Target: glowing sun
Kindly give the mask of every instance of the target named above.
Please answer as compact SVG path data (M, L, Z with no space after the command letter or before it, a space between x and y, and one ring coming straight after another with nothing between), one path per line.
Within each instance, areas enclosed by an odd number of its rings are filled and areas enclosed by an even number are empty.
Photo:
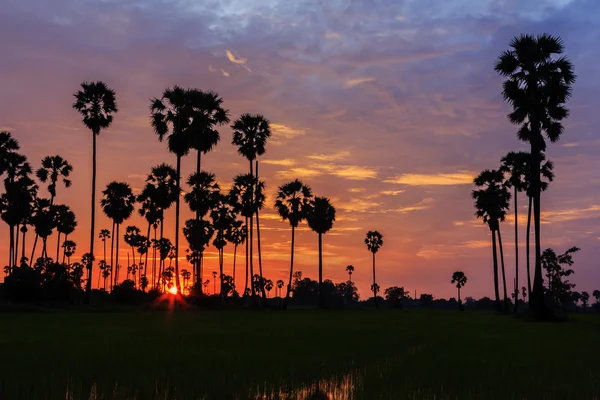
M174 286L172 287L168 290L170 294L176 295L177 293L177 288L178 287Z

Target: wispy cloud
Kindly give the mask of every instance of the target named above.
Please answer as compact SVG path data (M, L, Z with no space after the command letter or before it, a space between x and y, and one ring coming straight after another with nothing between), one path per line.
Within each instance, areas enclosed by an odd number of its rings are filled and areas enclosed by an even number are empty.
M352 88L358 85L360 85L364 83L375 81L375 77L360 77L362 78L358 78L346 81L343 86L345 88Z
M236 64L240 65L244 65L248 62L247 58L237 57L229 50L226 50L225 52L227 57L230 62Z
M304 135L306 133L305 129L298 128L294 128L283 124L277 123L271 123L270 125L272 133L275 138L290 139L300 136Z
M311 154L307 156L306 157L313 160L324 161L330 161L328 162L342 160L347 158L352 154L348 151L339 151L329 154Z
M405 192L405 190L385 190L380 192L378 192L382 195L397 196L397 195Z
M262 160L261 163L264 164L282 166L291 167L289 166L294 166L297 162L293 159L291 159L287 158L289 159L269 160Z
M386 183L402 184L412 186L424 186L447 185L453 185L472 184L475 174L468 171L459 171L454 173L415 174L404 174L397 177L384 180L383 182Z

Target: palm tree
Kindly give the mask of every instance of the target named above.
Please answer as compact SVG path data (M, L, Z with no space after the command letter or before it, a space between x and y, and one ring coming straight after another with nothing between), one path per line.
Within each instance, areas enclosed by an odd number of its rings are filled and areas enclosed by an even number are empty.
M127 226L126 231L124 237L125 243L131 247L132 252L133 264L135 264L135 249L140 243L141 229L136 226ZM131 266L128 264L128 268ZM129 264L129 259L127 263Z
M114 90L110 89L105 83L99 81L95 82L85 82L81 84L81 90L74 94L76 101L72 107L82 115L84 124L92 133L93 140L92 171L91 221L90 234L90 252L93 261L95 232L94 229L95 222L96 168L96 137L100 134L101 130L109 127L113 121L113 114L118 111ZM88 273L88 279L86 284L87 302L89 303L91 292L93 262L90 262Z
M306 218L309 226L314 232L318 233L319 263L319 304L320 308L325 308L323 292L323 282L322 277L323 273L322 256L322 236L332 228L335 217L336 211L328 198L322 197L315 197L310 203L309 207L307 209Z
M215 271L212 272L213 280L213 284L214 288L213 290L213 294L216 294L216 282L217 272Z
M47 258L47 248L46 246L47 238L52 232L55 227L56 220L55 219L55 207L51 205L49 199L37 198L33 204L33 213L31 217L31 221L37 236L42 238L43 246L41 257L43 258ZM35 241L34 243L34 247L32 251L31 262L33 265L35 252Z
M156 189L152 184L147 183L142 191L137 198L137 202L141 204L138 213L145 218L148 223L145 247L144 276L147 277L148 255L149 254L150 242L151 227L155 226L155 237L156 235L156 228L162 215L162 211L157 204L154 193ZM153 271L153 278L155 274L155 271Z
M269 298L270 296L270 291L273 289L274 285L273 281L271 279L267 279L265 282L265 290L267 291L268 295Z
M103 244L103 260L106 264L106 240L111 238L111 234L109 230L107 229L103 229L100 231L99 238L102 240Z
M165 259L169 256L173 248L171 241L167 238L161 238L157 240L153 240L153 248L159 252L159 257L160 261L159 266L159 270L157 276L159 281L163 277L164 269L164 263ZM156 289L158 282L155 278L154 286Z
M233 273L233 282L235 286L236 272L236 263L237 247L245 243L246 238L247 234L247 229L246 225L243 225L242 221L236 220L232 225L228 233L228 241L234 245Z
M67 262L70 266L71 263L70 260L71 256L75 253L76 249L76 244L74 241L70 240L65 240L62 245L63 249L63 252L67 258Z
M276 284L276 288L279 290L279 294L278 296L281 297L281 291L285 284L283 280L277 280ZM277 292L276 295L277 296Z
M195 111L191 103L192 101L190 91L174 85L173 89L167 88L163 93L161 98L155 98L151 100L151 123L160 141L167 139L169 152L176 154L176 191L177 195L175 201L176 208L175 235L175 267L176 287L179 294L181 290L178 259L179 249L179 236L180 194L181 161L182 157L188 154L193 144L192 133L207 119L204 115Z
M475 201L476 217L482 219L484 223L487 223L492 233L492 249L494 272L494 283L496 307L501 310L499 295L498 270L496 240L496 233L499 232L499 223L505 219L506 213L509 206L510 197L510 193L507 188L503 185L504 175L501 171L495 170L484 170L474 180L475 186L483 188L478 190L473 190L472 196ZM508 303L504 273L504 268L503 266L504 296L505 311L507 309Z
M546 148L545 136L552 142L558 141L564 129L562 122L570 114L565 105L571 95L571 88L576 79L571 62L564 55L564 45L562 39L546 34L536 36L524 35L514 38L510 43L511 49L503 52L498 59L494 69L501 75L507 78L503 86L503 97L514 109L508 116L511 123L521 126L518 133L519 139L529 143L531 156L530 183L530 192L533 199L535 234L535 267L533 291L530 302L538 317L543 317L547 311L544 300L541 258L541 238L540 234L541 214L540 204L541 190L541 174L542 155Z
M464 273L465 272L459 271L457 271L453 273L451 283L456 285L458 292L458 298L459 310L463 312L463 308L460 293L461 288L464 287L467 282L467 278Z
M133 212L136 199L132 192L131 188L127 183L114 181L109 183L103 193L103 197L101 201L101 206L106 216L112 220L116 227L116 235L114 235L116 242L116 264L111 263L111 273L114 277L114 285L118 285L119 271L119 228L122 222L129 218ZM114 273L112 268L115 269Z
M372 290L374 294L374 301L375 307L378 307L377 296L377 292L379 287L376 282L375 255L383 244L382 235L377 231L368 231L366 235L365 242L367 248L372 254L373 275L373 279Z
M208 172L200 172L190 175L186 183L190 186L190 191L184 195L184 199L188 205L191 211L196 213L196 220L199 221L218 203L220 194L220 188L215 179L215 175ZM198 282L201 282L202 275L201 266L203 255L203 249L199 253L199 258L195 258L195 273L198 278ZM201 290L201 285L197 285L199 290Z
M51 204L53 204L56 193L56 185L58 180L62 178L63 183L67 189L71 186L71 180L68 178L73 169L71 165L64 159L60 155L54 156L47 156L42 159L42 167L36 171L36 175L41 182L44 183L48 182L48 191L51 196Z
M508 179L503 183L509 188L513 188L515 224L515 278L514 295L515 301L514 308L514 312L517 313L519 288L518 283L519 273L518 218L518 193L526 190L526 177L528 170L528 166L531 157L529 153L523 152L511 152L501 159L501 164L500 171L509 175Z
M187 288L187 284L189 281L191 277L191 273L188 270L184 269L181 272L182 275L184 288Z
M147 185L151 185L153 189L144 189L149 191L149 195L157 206L158 218L160 222L160 242L165 248L164 233L164 212L176 202L178 198L179 189L177 183L177 173L174 168L164 163L159 165L152 167L151 172L146 179ZM160 257L159 270L158 276L153 274L154 286L156 288L156 276L161 277L164 270L164 264L165 257ZM154 249L161 249L160 244L158 247L154 246ZM155 237L156 235L156 226L155 228ZM172 244L168 241L169 246Z
M224 276L223 266L224 260L224 247L226 246L229 237L228 232L236 220L236 215L233 208L230 204L228 196L220 195L217 203L211 211L210 216L212 220L214 229L216 233L216 236L213 242L214 247L219 251L219 260L220 278ZM220 293L222 297L225 295L223 284L223 279L221 279L221 286Z
M249 259L251 275L253 277L253 215L258 212L259 208L256 203L254 193L257 192L259 183L257 173L255 177L253 170L253 164L257 157L264 154L266 143L271 134L269 121L263 116L258 114L243 114L232 124L233 133L232 144L238 147L238 153L244 157L249 161L249 175L253 178L254 186L249 187L249 202L252 207L252 211L249 216L249 236L247 240L247 247L249 247ZM266 303L266 295L264 290L262 290L263 301ZM262 267L259 262L261 280L262 278ZM252 296L254 300L254 286L252 283Z
M259 212L264 206L265 197L264 192L265 185L264 181L259 181L259 163L256 159L255 166L256 184L254 188L254 198L256 219L257 239L257 244L259 267L259 272L261 281L264 281L263 274L262 261L261 244L260 229L259 216ZM264 284L262 290L264 304L266 305L265 286L264 288Z
M352 282L351 278L354 271L354 266L350 265L349 264L346 268L347 273L348 271L349 278L349 282Z
M190 219L185 222L185 225L183 231L184 235L188 242L189 247L194 254L201 255L209 243L214 234L214 227L207 221L202 219L198 220L194 219ZM198 282L200 282L201 275L197 275Z
M19 144L17 140L13 138L11 133L7 131L0 131L0 176L4 175L11 166L11 158L18 154L17 152L20 148Z
M305 219L312 199L311 189L298 179L297 179L281 186L280 185L275 204L275 208L283 220L288 221L292 228L291 250L290 271L288 283L283 308L286 310L292 286L294 251L295 229L301 221Z
M65 235L65 240L67 240L69 235L74 232L77 225L75 214L71 211L69 207L65 205L59 205L54 207L56 212L55 217L55 223L57 230L58 235L57 240L56 263L60 262L59 261L60 239L60 235L63 234Z

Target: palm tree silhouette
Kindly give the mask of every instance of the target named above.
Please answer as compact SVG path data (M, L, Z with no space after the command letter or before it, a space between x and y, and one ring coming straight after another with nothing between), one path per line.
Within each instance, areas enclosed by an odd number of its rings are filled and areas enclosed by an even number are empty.
M71 180L68 178L73 169L71 165L64 159L60 155L54 156L47 156L42 159L42 167L36 171L36 175L41 182L44 183L48 182L48 186L47 189L51 196L50 200L52 205L54 203L54 199L56 196L56 185L59 179L62 178L63 183L67 189L71 186Z
M194 219L190 219L185 222L185 225L183 231L184 235L188 242L189 246L193 253L200 255L205 250L214 234L214 227L207 221L202 219L198 220ZM198 282L201 282L200 277L202 275L197 275ZM202 273L200 268L200 274Z
M232 225L228 233L229 237L229 241L234 245L233 273L232 275L234 286L236 281L236 263L237 247L243 243L244 245L247 234L247 228L242 221L236 220Z
M133 264L135 264L135 248L139 245L140 239L141 229L136 226L127 226L126 231L124 237L125 243L131 247L132 253ZM128 258L128 268L130 268L129 262Z
M323 273L322 256L322 236L332 228L335 217L336 211L328 198L322 197L315 197L310 203L309 207L307 209L306 217L308 225L314 232L318 233L319 263L319 308L325 308L325 305L323 293L323 282L322 277Z
M100 231L99 238L102 240L103 244L103 261L106 261L106 240L111 238L111 234L109 230L107 229L103 229Z
M175 267L176 287L179 294L181 291L178 259L179 249L179 236L180 194L181 158L188 154L193 144L193 134L205 122L206 117L195 109L193 105L195 93L177 86L165 90L160 99L156 98L151 100L151 123L160 141L167 139L169 152L176 154L176 191L177 195L175 199L176 212L175 231Z
M42 239L43 247L41 257L43 258L47 258L47 245L46 247L47 238L52 232L55 227L56 220L55 219L55 207L51 205L49 199L39 198L34 200L33 207L33 213L31 219L36 235ZM32 253L31 262L34 263L35 243L34 241L34 247Z
M275 204L275 208L283 220L288 221L292 229L291 249L290 270L289 279L286 292L286 296L282 307L286 310L292 286L293 271L294 251L295 229L301 221L305 219L312 199L312 193L310 188L301 181L297 179L281 186L280 185Z
M460 293L461 288L464 287L467 282L467 278L464 273L465 272L459 271L457 271L453 273L451 283L456 285L458 292L458 298L459 310L463 312L463 308Z
M541 238L540 234L541 214L540 204L541 190L541 173L542 154L546 149L545 135L552 142L558 141L564 129L561 122L568 117L569 113L565 105L571 95L571 88L576 79L571 62L563 56L564 48L562 39L546 34L536 36L524 35L514 38L510 43L511 49L503 52L498 59L495 69L500 75L507 78L503 86L503 97L514 109L508 116L512 124L519 125L518 138L530 144L531 161L530 180L530 193L533 199L535 234L535 267L533 291L529 301L539 318L547 313L544 298L541 259Z
M64 254L67 258L67 262L70 266L71 262L70 259L73 254L75 253L76 249L76 244L74 241L70 240L65 240L62 245Z
M350 265L349 264L346 268L347 273L348 271L349 278L349 282L352 282L352 280L351 278L354 271L354 266Z
M60 235L63 234L65 235L65 240L67 240L69 235L74 232L77 225L75 214L71 211L69 207L65 205L56 205L55 208L55 223L57 230L58 235L57 239L56 262L57 264L59 261L59 252L61 243L60 239Z
M249 197L248 201L252 208L249 217L249 226L247 220L248 232L247 245L249 252L246 257L249 259L251 276L253 276L253 215L259 211L254 198L254 192L258 189L255 187L259 184L258 177L254 175L253 168L253 163L257 158L265 153L265 149L266 143L271 134L269 121L263 116L258 114L243 114L232 124L233 133L232 144L238 147L238 153L244 157L249 161L249 176L253 178L254 186L249 186ZM266 295L264 290L262 290L263 301L266 303ZM255 291L252 283L252 297L254 300ZM262 267L259 265L261 277L262 279Z
M213 294L216 294L216 282L217 272L215 271L212 272L213 280L213 284L214 288L213 290Z
M270 292L273 288L274 287L274 283L271 279L267 279L265 282L265 289L267 292L267 296L270 297Z
M158 280L162 279L164 272L164 260L168 257L170 253L173 248L171 241L167 238L161 238L157 240L153 240L153 248L159 252L159 259L160 259L158 275ZM155 280L154 285L155 289L159 281Z
M152 167L151 171L146 180L147 184L144 190L149 197L151 197L157 208L158 216L160 223L160 238L158 246L153 246L155 250L163 248L163 253L166 242L163 240L164 236L164 212L177 200L179 191L177 184L177 173L174 168L164 163L159 165ZM166 256L160 257L158 278L162 277L164 270L164 262ZM154 285L155 288L157 284L156 275L153 275ZM168 241L170 247L172 242ZM156 235L156 225L155 227L155 237ZM162 242L162 248L160 245Z
M144 276L147 277L148 258L151 238L150 237L152 227L154 226L155 232L155 239L156 237L156 229L162 215L162 212L155 200L155 187L151 184L147 183L142 191L137 197L137 201L140 205L138 212L141 216L145 218L148 224L145 247ZM154 277L157 271L153 270L152 275ZM153 267L155 264L153 261Z
M109 127L113 121L113 114L118 112L114 90L110 89L104 82L99 81L95 82L85 82L81 84L81 90L74 94L76 100L72 107L82 115L84 124L92 133L93 140L92 171L91 219L90 234L90 251L92 262L90 262L88 272L88 277L86 285L87 301L89 303L91 292L95 232L95 228L96 182L96 137L100 134L101 130Z
M11 133L7 131L0 131L0 176L5 175L11 167L11 160L15 155L19 155L16 153L20 148L19 144L17 140L13 138Z
M376 281L375 255L383 244L382 235L377 231L368 231L366 235L365 242L368 250L372 253L373 275L373 279L372 290L374 294L374 306L378 308L377 293L379 286Z
M219 251L219 269L220 277L224 276L223 266L224 258L224 247L226 246L229 237L228 232L231 228L236 220L236 215L233 208L230 204L228 196L220 195L217 202L211 211L210 216L212 220L216 236L213 242L214 247ZM220 293L222 297L225 295L222 278Z
M506 213L509 206L510 197L510 193L504 184L504 174L498 170L484 170L474 179L474 183L477 187L481 187L484 189L473 190L472 197L475 200L476 216L482 219L484 223L487 223L492 233L492 242L494 273L494 283L496 307L501 310L499 295L498 270L496 240L496 233L500 234L500 230L499 223L505 219ZM505 310L507 310L508 304L506 289L506 283L504 273L504 267L502 267L504 287L504 300ZM501 240L499 236L499 245L501 246ZM501 248L501 258L503 259Z
M259 164L257 159L255 163L255 168L256 184L254 188L254 198L256 219L257 239L258 260L259 264L259 272L261 281L264 281L262 263L261 240L260 233L259 212L264 206L265 197L264 192L265 185L264 181L259 180ZM262 290L263 298L263 302L266 307L265 288L263 284Z
M284 281L280 279L281 280L277 280L276 284L276 288L279 290L279 294L276 293L276 296L279 296L281 299L281 290L284 286Z
M182 274L184 288L187 288L187 285L191 277L191 273L188 270L184 269L181 272L181 276Z
M114 285L118 285L119 271L119 228L122 222L129 218L133 212L136 199L130 187L127 183L114 181L109 183L103 192L103 197L101 201L101 206L106 216L111 219L116 226L116 235L114 235L116 242L116 254L115 263L111 263L111 274L114 278Z

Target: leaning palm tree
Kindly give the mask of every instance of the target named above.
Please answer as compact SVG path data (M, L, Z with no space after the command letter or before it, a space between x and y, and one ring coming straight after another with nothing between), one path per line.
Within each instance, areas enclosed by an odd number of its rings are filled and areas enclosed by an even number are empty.
M114 278L114 285L118 285L119 271L119 267L118 263L119 257L119 228L122 222L129 218L133 212L136 199L130 187L127 183L113 181L107 185L107 187L103 192L103 197L101 201L101 206L106 216L112 220L116 227L116 234L114 235L116 242L116 256L114 264L111 258L111 274Z
M561 38L545 34L536 36L524 35L514 38L510 43L511 48L501 54L494 68L502 76L507 78L503 86L503 97L514 109L508 116L511 123L520 126L518 134L519 139L529 143L531 156L530 183L530 193L533 199L535 234L535 267L533 291L529 301L539 318L546 314L541 261L541 211L540 207L541 187L541 173L542 155L546 148L545 136L552 142L558 141L564 129L562 122L570 114L565 105L571 95L571 89L576 79L571 62L564 55L564 45Z
M351 278L354 271L354 266L350 265L349 264L346 268L346 272L348 272L349 278L349 282L352 282L352 278Z
M376 254L383 244L383 236L377 231L368 231L366 235L365 242L367 248L372 254L373 283L372 288L374 296L374 303L375 307L378 307L377 296L378 289L379 287L376 282L375 254Z
M59 252L61 243L60 238L61 234L65 234L65 240L67 240L69 235L74 232L77 225L75 214L71 211L69 207L65 205L59 205L55 207L55 223L58 235L57 239L56 262L57 264L59 261Z
M281 186L280 185L275 204L275 208L284 221L288 221L292 229L291 249L290 270L289 278L283 308L286 309L288 303L292 285L293 272L294 250L295 230L302 220L306 219L306 215L312 199L312 193L310 188L298 179L295 180Z
M81 90L74 94L76 101L72 106L82 115L84 124L92 133L93 140L92 169L91 221L90 232L90 250L91 258L93 261L95 232L94 229L95 225L96 185L96 137L100 134L101 130L109 127L113 121L113 114L118 111L115 96L115 92L102 82L85 82L81 84ZM88 277L86 285L87 301L89 303L91 292L93 262L89 262Z
M249 216L249 223L248 228L249 236L247 240L247 247L249 247L249 256L250 270L253 271L253 215L259 211L255 206L254 192L258 189L256 187L259 183L258 178L253 171L253 164L257 157L264 154L267 140L271 136L270 123L263 115L243 114L232 124L233 133L232 144L238 147L238 153L247 159L249 163L249 174L254 180L254 186L249 189L249 202L252 206L252 212ZM262 291L263 299L266 304L266 296L264 290ZM254 286L252 283L252 295L254 299Z
M325 308L325 305L323 293L323 282L322 277L323 273L322 254L322 236L332 228L335 217L336 211L328 198L322 197L315 197L310 203L309 207L307 209L306 218L309 226L314 232L318 233L319 265L319 308Z
M467 282L467 278L463 271L457 271L453 273L451 283L456 285L458 292L458 300L459 310L463 312L463 308L460 293L461 288L464 287Z
M504 221L509 204L510 198L510 193L507 188L503 185L504 175L501 171L495 170L484 170L474 180L475 185L482 189L474 190L471 195L475 201L476 214L477 218L481 218L489 227L492 234L492 247L495 299L497 310L501 310L499 295L498 270L496 239L496 234L499 234L500 222ZM506 290L506 284L504 272L504 266L502 266L504 289L504 300L505 310L507 310L508 302ZM501 258L503 259L501 248Z

